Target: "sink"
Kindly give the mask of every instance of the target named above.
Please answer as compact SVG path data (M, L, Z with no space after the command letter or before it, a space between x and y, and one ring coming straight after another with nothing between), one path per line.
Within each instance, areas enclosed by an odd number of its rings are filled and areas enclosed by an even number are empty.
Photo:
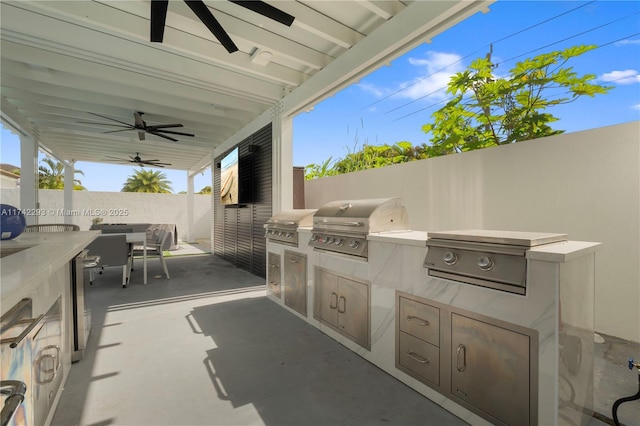
M28 249L32 247L33 246L23 246L19 247L0 247L0 258L2 258L19 252Z

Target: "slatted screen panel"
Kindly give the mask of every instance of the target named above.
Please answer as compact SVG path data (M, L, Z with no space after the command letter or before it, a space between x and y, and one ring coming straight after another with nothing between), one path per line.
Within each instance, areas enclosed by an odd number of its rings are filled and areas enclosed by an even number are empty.
M214 198L214 253L233 264L254 274L266 278L266 243L264 237L264 225L272 214L272 170L271 166L272 140L272 129L270 124L239 144L240 174L246 176L252 169L253 173L252 188L252 198L254 202L235 206L225 206L220 204L219 197ZM215 159L214 178L214 194L220 194L220 169L217 165L226 153Z

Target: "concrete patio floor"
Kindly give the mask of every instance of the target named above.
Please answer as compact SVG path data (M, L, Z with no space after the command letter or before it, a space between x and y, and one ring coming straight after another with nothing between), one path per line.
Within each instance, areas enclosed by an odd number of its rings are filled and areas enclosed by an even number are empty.
M134 270L128 289L120 287L121 270L108 267L88 291L87 302L92 312L92 330L84 360L73 364L53 420L52 425L356 425L464 425L464 422L266 298L263 279L243 271L212 255L167 257L171 280L163 278L158 260L149 260L149 284L142 285L141 270ZM607 401L635 393L638 379L633 372L619 368L618 357L635 354L613 354L621 344L607 340L607 349L600 348L601 358L595 365L603 371L596 375L596 392L609 392ZM626 425L637 425L637 404L627 403L620 408L620 418ZM605 424L594 418L590 426Z

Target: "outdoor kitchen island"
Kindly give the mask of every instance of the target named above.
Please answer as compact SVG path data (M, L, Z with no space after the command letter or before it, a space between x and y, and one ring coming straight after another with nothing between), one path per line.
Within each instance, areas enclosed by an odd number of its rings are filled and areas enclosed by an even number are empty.
M73 348L72 287L71 261L99 235L100 231L77 231L79 232L24 233L13 240L3 240L1 247L3 256L0 261L1 275L1 298L3 318L2 367L2 379L26 383L25 399L14 414L16 424L48 424L51 418L70 368ZM4 341L20 332L23 323L34 324L32 331L15 344ZM4 323L5 315L11 316L11 311L18 313L21 309L34 321L28 322L21 316L14 324Z
M368 260L303 246L311 237L311 230L299 228L299 251L307 255L307 304L310 308L306 317L293 311L272 295L267 296L342 344L470 424L588 424L593 408L593 353L595 253L599 244L564 240L532 246L522 250L526 267L526 287L512 292L430 275L425 260L428 250L428 233L420 231L398 231L368 234ZM333 310L344 316L350 311L349 294L342 300L340 292L323 298L316 281L325 281L327 277L365 286L368 292L366 315L368 342L355 338L348 332L327 320L322 311ZM513 233L494 231L493 236L508 237L537 244L539 233ZM344 320L347 329L354 326L348 322L363 320L359 318ZM486 231L455 231L475 235Z

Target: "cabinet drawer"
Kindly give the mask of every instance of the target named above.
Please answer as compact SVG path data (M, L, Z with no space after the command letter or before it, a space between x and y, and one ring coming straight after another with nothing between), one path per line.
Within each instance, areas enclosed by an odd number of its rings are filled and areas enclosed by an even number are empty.
M439 346L439 309L435 307L428 305L402 297L400 297L400 303L399 326L400 330L416 337L435 346Z
M398 364L407 369L421 380L426 380L436 385L440 386L439 373L439 348L405 333L401 332L399 338L399 345Z

